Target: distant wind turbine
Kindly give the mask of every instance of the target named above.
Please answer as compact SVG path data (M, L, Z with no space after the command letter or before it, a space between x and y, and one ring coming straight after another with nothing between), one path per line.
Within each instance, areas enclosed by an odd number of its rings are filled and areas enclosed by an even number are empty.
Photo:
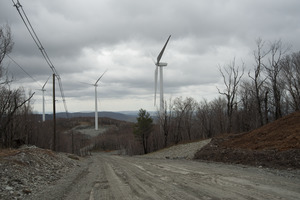
M156 66L155 73L155 90L154 105L156 105L156 94L157 90L158 72L158 66L160 70L160 113L161 115L164 111L164 101L163 84L163 67L167 66L167 63L160 62L161 58L162 58L163 54L171 36L172 35L170 35L167 40L161 51L158 56L156 62L154 62Z
M107 71L107 69L97 80L95 83L96 84L93 84L81 82L82 83L94 86L95 88L95 130L98 130L98 113L97 98L97 90L98 84L97 84L103 76Z
M43 94L42 98L43 96L43 113L42 120L44 123L45 119L45 103L44 92L47 90L44 89L46 84L47 84L48 81L51 76L52 75L50 75L47 80L42 87L41 92L42 90L42 96Z

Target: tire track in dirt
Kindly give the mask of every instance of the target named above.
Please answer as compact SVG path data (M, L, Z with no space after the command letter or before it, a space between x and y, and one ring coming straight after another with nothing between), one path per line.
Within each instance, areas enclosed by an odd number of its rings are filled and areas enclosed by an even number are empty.
M186 161L180 160L176 161L172 160L146 159L131 157L103 156L105 163L109 163L115 174L124 185L125 183L127 193L132 194L127 199L207 199L215 198L246 199L252 198L257 199L278 199L282 198L282 192L281 185L277 186L268 186L271 180L267 181L256 177L253 172L248 175L242 175L233 169L231 170L227 167L223 169L221 164L217 164L221 169L215 169L216 166L206 167L201 170L202 163L189 161L188 165ZM298 192L289 191L290 196L297 196ZM198 168L193 167L195 164ZM256 182L263 181L260 183Z
M68 175L65 182L58 182L56 186L44 193L43 199L87 199L91 200L102 199L106 200L111 199L136 199L157 200L172 199L177 200L186 199L190 200L203 199L293 199L297 200L300 195L300 174L297 170L293 172L285 171L271 170L218 163L209 163L184 160L157 159L138 157L116 156L103 153L94 153L93 157L88 158L89 162L77 177L73 175L76 179L68 180ZM69 184L69 186L60 184Z

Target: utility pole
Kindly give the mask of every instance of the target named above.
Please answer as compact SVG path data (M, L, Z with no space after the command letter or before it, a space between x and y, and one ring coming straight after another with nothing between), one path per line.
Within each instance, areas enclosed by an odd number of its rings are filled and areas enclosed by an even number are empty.
M43 110L42 121L45 122L45 101L44 94L45 90L43 87L42 91L43 97L42 101L43 99Z
M53 74L53 151L56 151L56 114L55 99L55 74Z
M72 138L72 154L74 154L74 132L72 130L71 134Z

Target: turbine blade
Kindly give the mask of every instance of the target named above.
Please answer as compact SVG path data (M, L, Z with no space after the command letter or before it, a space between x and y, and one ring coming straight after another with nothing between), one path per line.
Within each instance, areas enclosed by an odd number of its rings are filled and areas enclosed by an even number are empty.
M160 61L166 47L169 40L171 36L172 35L170 35L167 40L165 44L157 58L157 63L158 65Z
M81 82L80 80L80 83L90 85L94 86L94 84L87 83L85 82Z
M95 83L95 86L98 82L103 76L107 71L107 68L104 72Z
M158 66L156 66L155 73L155 92L154 101L154 105L156 105L156 99L157 87L158 73Z
M52 75L50 75L47 80L42 87L42 91L43 90L49 79Z
M149 51L149 56L152 60L155 65L156 65L156 62L155 62L153 54L150 52Z

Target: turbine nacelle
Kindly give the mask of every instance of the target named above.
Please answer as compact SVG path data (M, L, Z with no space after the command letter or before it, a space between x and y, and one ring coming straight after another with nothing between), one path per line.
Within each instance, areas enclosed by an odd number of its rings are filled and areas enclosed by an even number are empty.
M159 62L161 63L156 63L156 66L160 67L164 67L167 66L168 63L167 63Z

